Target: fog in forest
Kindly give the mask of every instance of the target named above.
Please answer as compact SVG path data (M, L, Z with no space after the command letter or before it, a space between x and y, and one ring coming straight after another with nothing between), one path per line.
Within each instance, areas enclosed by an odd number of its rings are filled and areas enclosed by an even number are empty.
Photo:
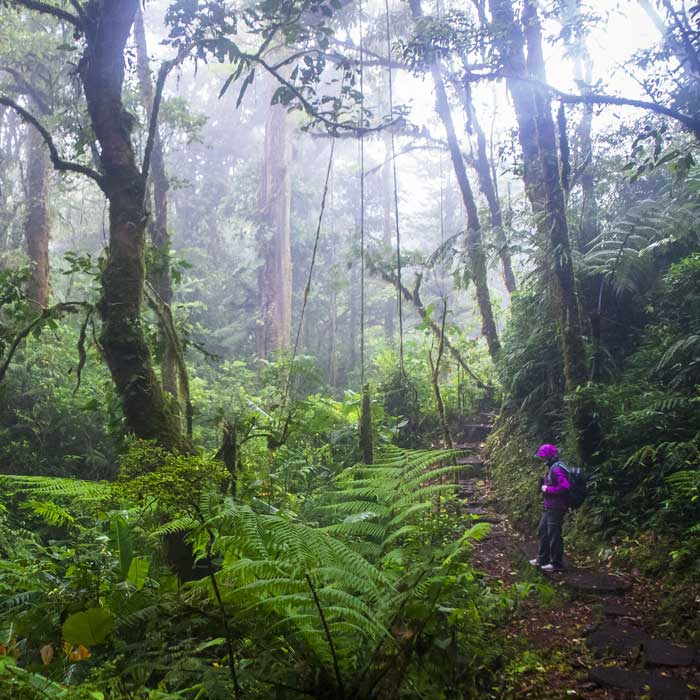
M696 697L700 682L700 305L700 2L682 0L0 0L0 696L22 700L538 700Z

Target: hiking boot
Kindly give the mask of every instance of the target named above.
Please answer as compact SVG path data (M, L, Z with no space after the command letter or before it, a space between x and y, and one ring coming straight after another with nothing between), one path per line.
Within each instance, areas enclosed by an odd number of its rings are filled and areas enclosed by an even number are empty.
M552 564L549 564L542 566L541 569L543 572L550 573L563 572L564 568L560 566L556 566Z

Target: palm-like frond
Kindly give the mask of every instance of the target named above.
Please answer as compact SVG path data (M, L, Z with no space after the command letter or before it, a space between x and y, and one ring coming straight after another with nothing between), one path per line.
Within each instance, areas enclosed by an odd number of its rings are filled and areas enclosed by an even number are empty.
M583 258L584 273L603 276L616 292L644 293L657 279L659 270L655 269L657 256L679 241L696 236L700 219L696 210L682 201L671 198L664 204L658 200L642 200L626 211L594 240Z

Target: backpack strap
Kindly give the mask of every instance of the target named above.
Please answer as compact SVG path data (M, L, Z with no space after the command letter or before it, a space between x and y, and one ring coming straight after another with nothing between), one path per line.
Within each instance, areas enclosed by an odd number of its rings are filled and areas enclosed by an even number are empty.
M561 461L556 461L550 468L548 475L550 481L552 481L553 470L558 467L563 469L569 479L573 478L570 470L566 464Z
M551 466L550 471L550 476L552 471L555 467L557 467L562 468L566 473L570 475L571 474L571 470L569 468L567 464L562 461L557 461Z

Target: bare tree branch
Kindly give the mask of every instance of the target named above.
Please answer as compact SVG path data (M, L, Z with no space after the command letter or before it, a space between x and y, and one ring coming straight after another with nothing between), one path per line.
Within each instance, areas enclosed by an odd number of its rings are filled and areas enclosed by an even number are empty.
M544 87L557 99L562 102L572 104L591 104L625 106L635 107L666 116L679 122L693 133L696 137L700 139L700 119L694 117L657 103L609 95L593 93L580 94L578 95L567 93L547 84L539 83Z
M13 110L21 116L23 120L32 125L41 135L49 150L52 163L55 169L62 172L73 172L81 174L90 178L104 191L105 189L103 176L91 168L78 163L64 160L61 158L50 134L46 128L30 113L10 98L0 94L0 105L3 105Z
M179 55L178 58L162 63L157 77L155 90L149 124L149 129L143 158L142 173L144 180L148 178L150 167L150 163L158 126L158 116L163 92L166 79L169 73L180 59Z
M609 105L634 107L666 116L680 123L700 139L700 118L689 115L672 108L654 102L592 92L588 92L584 94L574 94L568 93L538 79L512 75L502 72L496 72L487 74L475 74L466 76L465 80L476 82L480 80L493 80L504 79L521 81L535 85L547 91L556 99L562 102L572 104Z
M440 328L434 320L429 317L427 311L423 305L418 292L420 281L420 276L414 292L412 292L400 282L394 272L388 272L377 267L373 266L370 271L378 275L386 282L390 284L400 292L405 300L413 305L421 319L426 322L436 337L440 337L441 333ZM457 347L454 346L447 337L444 337L444 345L449 351L453 358L462 368L475 382L478 387L487 391L491 389L467 364Z
M14 81L14 87L18 93L24 94L30 97L36 104L43 115L49 114L48 98L45 93L28 82L24 77L20 71L10 66L4 65L0 65L0 70L9 74Z
M446 145L438 143L434 145L429 144L417 145L411 145L396 153L395 157L390 157L378 165L365 171L365 176L368 176L378 172L395 158L416 151L421 151L432 150L442 152L446 151Z
M51 317L52 314L63 311L68 312L75 312L80 308L86 308L91 309L93 306L86 302L62 302L46 308L16 335L8 350L5 358L0 367L0 381L1 383L22 340L26 338L33 330L43 322Z
M10 4L53 16L63 21L70 23L77 29L82 32L84 28L80 18L60 8L45 2L38 0L9 0Z

